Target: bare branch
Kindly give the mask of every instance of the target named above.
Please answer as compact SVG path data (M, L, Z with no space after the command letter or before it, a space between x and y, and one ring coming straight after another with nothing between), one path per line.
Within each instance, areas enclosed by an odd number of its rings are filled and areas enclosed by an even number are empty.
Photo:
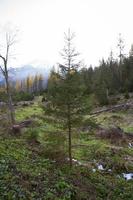
M3 75L5 76L5 72L1 66L0 65L0 69Z
M15 42L16 44L16 38L17 34L16 33L14 34L6 33L6 42L8 46L12 46Z
M0 57L3 61L4 62L7 60L0 54Z
M9 52L10 48L16 41L15 42L16 34L8 33L7 31L6 36L5 40L6 38L5 50L5 56L2 56L0 53L0 60L1 58L3 62L3 66L4 67L0 66L0 69L3 75L4 75L6 86L6 90L8 98L8 105L9 109L10 119L11 124L14 124L15 123L14 108L12 102L12 98L10 89L9 76L9 72L7 64L8 64L8 58L10 57Z

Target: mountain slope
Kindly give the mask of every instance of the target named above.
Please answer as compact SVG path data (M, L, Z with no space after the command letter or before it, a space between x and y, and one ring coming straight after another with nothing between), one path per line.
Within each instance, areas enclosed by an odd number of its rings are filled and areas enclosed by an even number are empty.
M31 76L35 76L37 74L42 74L44 76L44 80L47 82L50 71L50 67L40 67L42 66L38 67L34 67L31 65L25 65L19 68L10 68L9 71L9 77L11 81L22 80L26 78L26 77L30 75ZM1 85L4 81L4 79L2 74L0 71L0 83Z

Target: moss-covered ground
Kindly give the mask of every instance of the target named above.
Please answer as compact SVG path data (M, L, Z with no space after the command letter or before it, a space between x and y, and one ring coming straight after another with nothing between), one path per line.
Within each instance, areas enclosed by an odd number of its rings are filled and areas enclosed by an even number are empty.
M56 121L55 119L45 115L45 109L43 109L39 100L37 99L32 105L24 107L17 106L16 111L16 117L18 122L27 119L32 119L33 123L30 127L22 130L21 134L12 136L2 127L4 123L0 124L0 193L0 200L133 200L133 180L125 180L121 174L133 172L133 148L129 148L127 144L119 145L112 144L107 140L101 140L95 136L95 129L84 131L75 130L73 134L73 146L72 150L74 162L73 163L73 167L70 169L67 157L67 134L63 131L61 123ZM104 126L107 127L110 125L115 124L120 126L127 131L132 131L132 125L131 114L127 111L123 112L100 114L96 120ZM103 169L98 168L101 164Z

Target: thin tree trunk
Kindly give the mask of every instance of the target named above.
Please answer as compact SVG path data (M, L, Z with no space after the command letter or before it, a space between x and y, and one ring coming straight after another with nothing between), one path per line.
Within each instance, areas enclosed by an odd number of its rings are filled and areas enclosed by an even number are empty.
M9 54L9 50L10 48L13 44L15 42L14 37L15 35L12 36L7 33L6 36L6 55L5 57L0 54L0 57L3 61L4 66L3 69L0 65L0 68L2 72L5 79L6 85L6 90L7 94L8 102L9 116L11 125L13 125L15 122L15 116L14 107L13 107L11 94L9 82L8 70L7 66Z
M109 99L109 89L107 87L106 91L106 95L108 101Z
M68 105L68 138L69 148L68 146L69 150L69 163L71 168L72 166L72 145L71 138L72 140L71 133L71 119L70 115L71 117L70 112L70 105Z
M12 99L9 86L8 76L7 74L5 78L6 82L6 88L8 99L8 101L9 115L11 125L13 125L15 122L14 107L13 109Z

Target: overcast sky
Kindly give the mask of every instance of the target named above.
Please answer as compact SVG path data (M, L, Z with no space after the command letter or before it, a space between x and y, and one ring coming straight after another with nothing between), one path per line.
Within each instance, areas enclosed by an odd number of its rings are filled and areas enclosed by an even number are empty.
M81 57L83 58L85 63L89 66L90 64L97 65L99 60L103 57L107 58L111 49L115 52L115 56L117 52L116 45L117 47L118 34L121 33L125 43L125 52L128 53L130 47L133 42L133 30L132 23L133 17L132 13L133 5L133 0L0 0L0 30L8 24L12 24L12 27L16 25L19 29L18 39L20 39L15 48L15 55L16 59L12 60L12 65L17 66L32 63L36 64L43 63L55 63L59 61L60 57L59 52L64 46L63 40L64 34L69 28L76 33L75 44L77 50L81 53Z

